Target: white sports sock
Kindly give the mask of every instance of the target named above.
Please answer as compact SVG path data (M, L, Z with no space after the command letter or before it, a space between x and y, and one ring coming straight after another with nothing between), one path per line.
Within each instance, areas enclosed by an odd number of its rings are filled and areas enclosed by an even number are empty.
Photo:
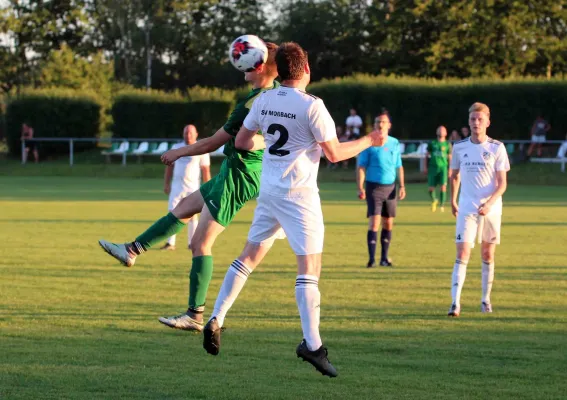
M187 225L188 233L188 245L190 248L191 241L196 229L197 229L198 221L198 216L196 215L189 220Z
M298 275L296 279L295 291L296 295L296 301L298 306L304 338L310 351L315 351L321 347L322 343L319 332L320 310L320 293L318 287L318 277L311 275Z
M176 235L174 235L170 236L167 240L167 243L172 246L175 246L176 242Z
M244 263L237 259L235 259L232 263L227 272L217 298L211 318L209 319L216 318L220 328L222 327L226 315L228 311L232 306L245 284L248 277L252 271Z
M453 304L460 305L460 301L462 289L465 281L468 260L464 260L456 259L454 266L452 277L452 285L451 290L452 300Z
M482 263L482 299L481 301L485 303L490 304L490 297L494 276L494 262L488 263L483 260Z

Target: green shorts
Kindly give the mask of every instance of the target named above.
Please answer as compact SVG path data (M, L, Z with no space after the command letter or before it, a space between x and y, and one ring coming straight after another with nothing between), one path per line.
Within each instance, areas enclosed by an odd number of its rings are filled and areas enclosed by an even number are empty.
M205 204L215 220L224 227L228 226L240 209L244 206L246 202L256 197L259 193L261 169L251 171L231 164L238 164L240 160L225 159L222 164L219 173L209 181L203 184L200 188Z
M448 179L448 169L444 168L430 168L428 172L428 186L433 187L447 185Z

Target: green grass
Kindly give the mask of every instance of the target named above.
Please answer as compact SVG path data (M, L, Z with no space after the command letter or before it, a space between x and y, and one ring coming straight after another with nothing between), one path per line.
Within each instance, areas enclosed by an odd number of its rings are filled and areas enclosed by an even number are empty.
M321 283L322 301L321 333L341 376L331 381L295 358L295 347L302 337L294 296L295 263L287 242L279 241L255 273L228 316L220 355L212 358L202 349L200 336L168 329L157 323L157 317L185 309L190 255L187 249L164 253L150 250L131 270L119 266L98 248L97 239L125 240L131 239L167 210L159 179L112 179L69 177L0 177L0 356L0 398L5 399L166 399L564 399L567 393L567 300L566 295L567 187L525 186L511 185L505 199L503 242L497 250L492 316L479 313L480 283L480 261L477 248L469 264L469 273L463 293L461 319L448 319L451 271L454 258L454 220L450 214L429 213L424 184L408 185L408 199L400 205L391 249L396 268L366 270L365 205L355 200L354 183L322 183L326 228L326 243ZM253 202L244 209L215 245L215 272L208 299L212 305L228 265L243 247L253 211Z

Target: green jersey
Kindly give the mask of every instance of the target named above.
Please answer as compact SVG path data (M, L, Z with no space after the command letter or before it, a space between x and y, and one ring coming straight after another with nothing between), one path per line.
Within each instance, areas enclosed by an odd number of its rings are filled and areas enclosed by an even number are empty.
M438 140L433 140L428 144L427 151L430 155L429 163L429 167L432 168L447 169L448 167L449 156L451 152L451 144L447 141L441 142Z
M264 150L250 151L240 150L235 147L235 138L251 108L254 101L263 91L272 89L279 86L278 82L274 81L273 86L269 88L260 88L252 89L244 99L237 104L223 127L226 132L233 136L231 140L225 144L224 151L230 165L243 167L244 169L252 171L261 170L262 160Z

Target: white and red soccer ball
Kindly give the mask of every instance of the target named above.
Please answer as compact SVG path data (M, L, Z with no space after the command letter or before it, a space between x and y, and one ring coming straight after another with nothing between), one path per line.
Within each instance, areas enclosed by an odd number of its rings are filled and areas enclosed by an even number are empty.
M233 41L229 48L229 60L235 68L242 72L249 72L254 70L267 61L268 55L268 50L264 42L258 37L254 35L243 35Z

